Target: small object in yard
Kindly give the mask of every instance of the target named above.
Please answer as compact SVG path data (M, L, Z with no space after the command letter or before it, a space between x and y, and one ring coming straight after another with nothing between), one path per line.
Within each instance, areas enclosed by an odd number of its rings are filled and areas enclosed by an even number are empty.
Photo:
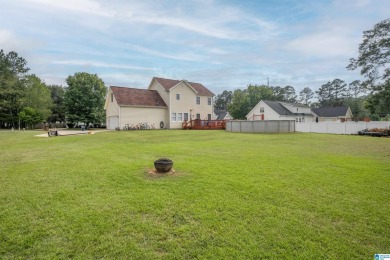
M168 172L172 169L173 163L170 159L164 158L160 158L154 162L154 165L157 171L163 173Z
M372 129L366 129L359 131L358 132L359 135L367 135L371 136L382 137L382 136L386 137L390 135L390 129L382 128L374 128Z
M49 137L54 136L58 136L58 131L56 130L50 130L49 129L48 134Z

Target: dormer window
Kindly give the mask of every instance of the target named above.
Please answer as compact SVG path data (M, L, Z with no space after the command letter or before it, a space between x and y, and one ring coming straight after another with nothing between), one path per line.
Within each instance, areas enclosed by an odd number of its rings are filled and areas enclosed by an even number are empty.
M180 100L180 94L176 94L176 100Z

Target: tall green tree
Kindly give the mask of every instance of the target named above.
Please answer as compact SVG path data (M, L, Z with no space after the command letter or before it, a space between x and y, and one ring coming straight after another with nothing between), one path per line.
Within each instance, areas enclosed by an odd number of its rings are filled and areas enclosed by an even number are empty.
M231 103L228 107L229 113L236 119L245 119L245 117L252 108L257 105L260 100L276 100L276 96L274 95L273 88L268 86L260 85L247 85L247 89L243 90L239 89L234 90Z
M283 101L284 99L285 93L285 89L279 86L274 86L272 87L271 87L273 94L276 100Z
M330 83L332 84L333 94L332 100L333 102L332 106L339 106L343 105L343 102L345 95L346 97L347 85L345 82L345 81L339 79L335 79Z
M249 85L247 88L248 103L248 107L249 109L246 114L255 106L257 105L260 100L276 100L276 98L273 92L272 87L270 87L263 85Z
M25 84L26 84L25 97L24 105L27 107L33 108L36 112L41 115L42 120L47 120L51 114L51 110L53 103L49 89L46 85L40 78L33 74L26 77Z
M280 101L284 101L288 102L295 103L297 98L296 93L294 87L288 85L284 87L277 86L273 87L271 87L273 94L273 98L276 100Z
M289 102L294 103L298 100L297 99L296 93L294 87L288 85L284 87L284 93L283 100Z
M387 79L385 82L376 86L374 92L369 95L367 99L366 106L366 108L370 110L371 114L376 114L380 116L381 117L388 117L390 114L390 79Z
M358 120L369 116L369 111L363 106L366 102L366 96L364 96L365 90L359 80L356 80L350 83L349 82L344 101L344 105L349 106L355 120Z
M31 129L33 129L35 124L39 123L40 122L44 119L41 113L37 111L33 108L29 107L25 107L19 114L19 115L21 122L26 124Z
M308 106L310 105L310 100L314 97L314 93L309 87L305 87L299 94L299 101L304 104Z
M17 53L12 51L6 54L3 50L0 50L0 127L11 126L16 127L19 123L19 114L23 107L23 103L25 95L25 86L24 81L28 71L27 62L23 57L19 57Z
M232 101L228 106L228 110L232 117L236 119L245 119L245 117L250 110L249 105L248 99L247 90L246 90L237 89L233 91L232 100Z
M346 94L347 86L347 85L343 80L337 79L332 80L334 81L330 81L320 87L318 91L316 91L317 96L320 106L327 107L332 107L339 106L343 105L344 98Z
M347 67L348 69L353 70L360 68L360 73L364 76L365 80L362 84L369 89L371 93L367 101L367 108L369 108L371 113L377 113L383 116L390 113L390 90L389 86L390 82L390 18L388 18L375 25L373 29L369 30L363 32L363 40L359 47L359 54L358 58L351 58L350 63Z
M364 87L362 85L360 80L356 80L348 84L347 95L345 95L349 98L355 98L355 99L359 97L360 95L365 93L366 92Z
M333 94L332 93L333 91L331 82L329 81L321 86L316 92L319 106L321 106L326 107L331 106Z
M224 90L223 92L215 97L214 106L215 109L220 110L226 110L228 106L231 102L232 100L232 96L233 92L231 91Z
M359 47L359 55L357 59L353 58L350 59L350 63L347 67L348 69L353 70L360 68L360 72L366 79L362 84L370 87L375 86L377 81L383 82L390 78L390 70L389 66L390 58L390 18L382 21L375 25L373 29L369 30L363 32L363 40Z
M53 123L58 122L65 122L65 117L66 111L64 101L65 91L63 87L58 85L49 85L48 87L50 91L53 102L52 112L48 120L48 121Z
M105 117L104 106L106 92L107 90L102 79L101 79L95 74L91 74L84 72L80 72L66 78L67 86L65 93L65 105L67 113L67 121L74 123L82 122L86 124L98 122L103 122Z

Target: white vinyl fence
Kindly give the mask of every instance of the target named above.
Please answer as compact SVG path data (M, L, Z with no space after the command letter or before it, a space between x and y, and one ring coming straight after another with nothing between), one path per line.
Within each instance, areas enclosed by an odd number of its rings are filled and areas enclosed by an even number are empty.
M357 134L360 130L376 128L390 128L390 122L385 122L373 121L371 122L347 122L343 123L337 122L317 122L319 123L313 122L295 123L295 132L309 132L318 133L341 134Z
M254 121L238 120L227 120L226 123L226 131L233 132L257 133L283 133L294 132L295 120L258 120Z

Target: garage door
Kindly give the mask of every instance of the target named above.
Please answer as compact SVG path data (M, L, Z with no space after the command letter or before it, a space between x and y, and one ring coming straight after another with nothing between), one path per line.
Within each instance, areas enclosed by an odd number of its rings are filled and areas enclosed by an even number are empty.
M117 116L111 116L113 117L109 117L109 120L108 125L110 130L115 130L118 126L119 128L119 117Z

